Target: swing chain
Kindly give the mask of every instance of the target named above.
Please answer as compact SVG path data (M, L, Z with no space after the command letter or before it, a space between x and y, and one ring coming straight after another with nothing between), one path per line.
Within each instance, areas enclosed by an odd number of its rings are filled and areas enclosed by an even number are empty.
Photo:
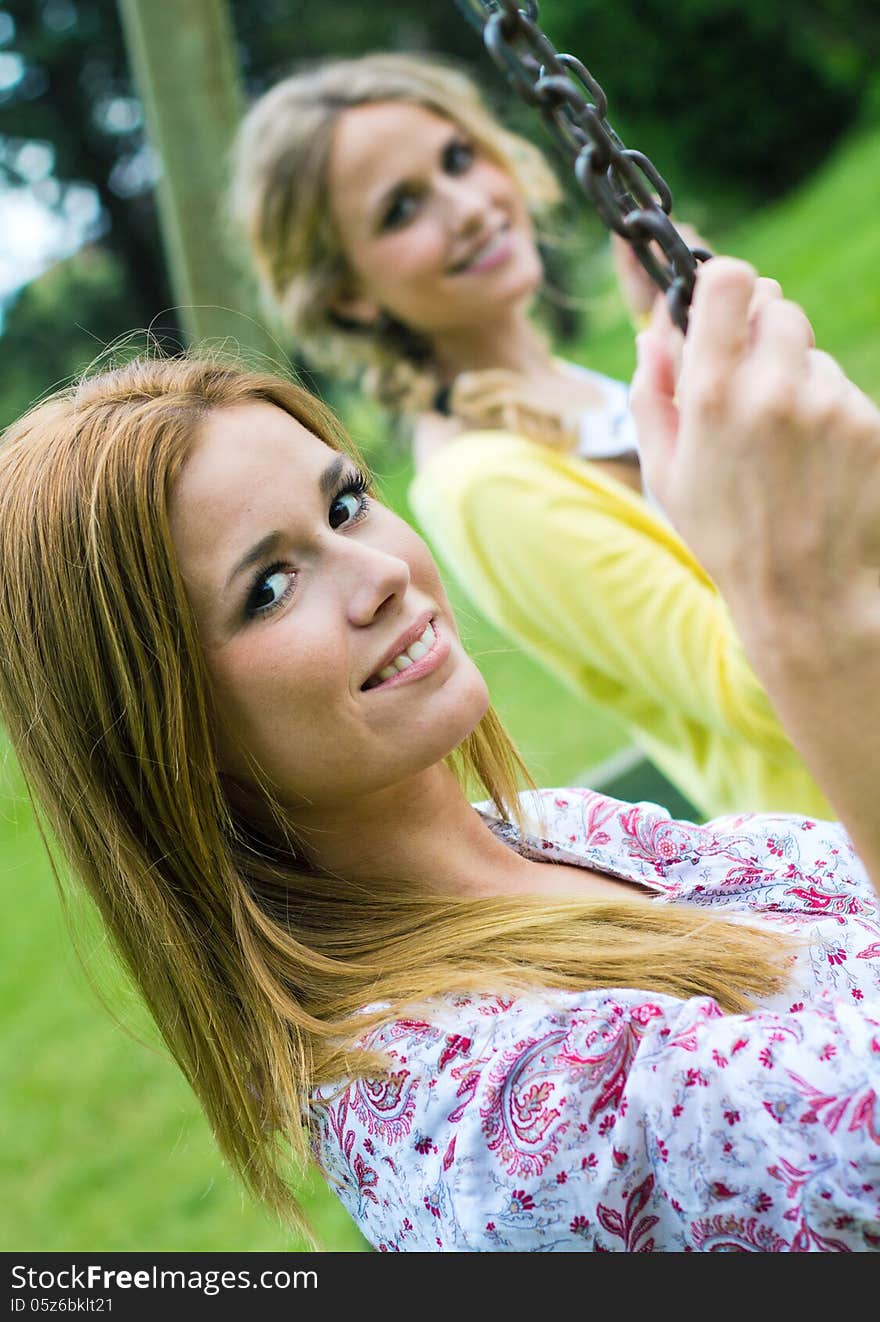
M572 164L577 184L590 199L604 224L629 242L643 267L666 295L672 321L685 333L698 264L712 256L705 248L689 248L669 217L673 197L667 184L646 154L626 148L606 119L607 103L605 92L582 62L572 55L558 52L538 24L539 10L537 0L455 0L469 22L481 32L487 52L521 98L540 111L558 145Z

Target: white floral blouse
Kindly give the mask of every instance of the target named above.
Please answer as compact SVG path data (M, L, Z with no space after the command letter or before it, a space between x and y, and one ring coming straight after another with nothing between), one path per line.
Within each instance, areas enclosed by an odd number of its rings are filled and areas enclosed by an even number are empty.
M597 869L654 888L659 903L691 904L807 938L788 989L748 1015L725 1015L711 998L682 999L631 989L449 998L418 1018L393 1022L373 1031L365 1041L388 1054L392 1068L385 1079L354 1082L316 1110L316 1154L333 1186L369 1241L382 1251L652 1251L843 1252L880 1250L880 903L841 826L799 816L751 815L720 818L701 826L673 820L654 804L625 804L585 789L526 794L531 829L522 836L479 806L490 827L526 855Z

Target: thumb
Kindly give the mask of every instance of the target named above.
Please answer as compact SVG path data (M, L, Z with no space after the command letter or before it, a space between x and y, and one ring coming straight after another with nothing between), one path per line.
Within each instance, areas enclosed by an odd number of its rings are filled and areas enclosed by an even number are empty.
M630 406L637 429L640 455L646 482L662 503L679 431L679 411L675 401L676 381L675 364L668 346L660 336L652 332L642 332L636 339L638 363L631 385Z

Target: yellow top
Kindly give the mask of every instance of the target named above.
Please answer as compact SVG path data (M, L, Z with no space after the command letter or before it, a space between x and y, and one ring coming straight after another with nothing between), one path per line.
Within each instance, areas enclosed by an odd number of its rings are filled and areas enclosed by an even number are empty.
M412 510L439 557L486 616L579 695L611 712L661 771L707 817L743 812L786 811L833 819L834 813L802 764L745 657L725 605L714 584L674 530L639 495L595 465L504 431L467 432L435 450L417 475L408 493Z

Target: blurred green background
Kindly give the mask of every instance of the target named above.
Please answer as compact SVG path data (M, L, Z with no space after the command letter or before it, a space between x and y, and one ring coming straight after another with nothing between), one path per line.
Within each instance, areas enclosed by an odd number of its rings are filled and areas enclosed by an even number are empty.
M875 1L801 0L784 4L700 0L599 4L592 0L544 0L540 21L556 47L582 57L609 94L609 117L627 144L646 150L673 185L677 216L695 222L714 248L748 258L808 308L821 346L836 355L861 387L880 398L880 174L880 13ZM130 990L114 970L87 912L72 912L77 958L16 764L5 750L0 781L0 852L5 920L0 929L0 1034L3 1038L1 1251L229 1251L301 1248L301 1242L247 1201L220 1161L204 1120L175 1069L156 1046ZM154 192L162 163L150 149L115 6L107 0L0 0L0 427L51 386L84 368L107 343L134 327L152 326L158 339L181 337L157 222ZM540 122L510 94L451 0L396 0L381 10L348 0L313 6L296 0L235 1L228 6L235 36L234 57L249 96L307 57L388 48L442 52L471 69L504 120L553 152ZM541 784L585 782L625 751L625 741L608 717L583 707L489 627L450 584L464 631L504 718ZM611 277L605 233L571 187L547 269L555 292L541 312L565 355L626 380L633 367L632 334ZM317 378L314 385L338 407L378 473L386 498L405 514L410 462L382 416L351 394ZM362 1250L365 1246L336 1201L311 1177L301 1191L322 1249ZM653 796L679 809L677 797L642 764L613 782L625 797Z

